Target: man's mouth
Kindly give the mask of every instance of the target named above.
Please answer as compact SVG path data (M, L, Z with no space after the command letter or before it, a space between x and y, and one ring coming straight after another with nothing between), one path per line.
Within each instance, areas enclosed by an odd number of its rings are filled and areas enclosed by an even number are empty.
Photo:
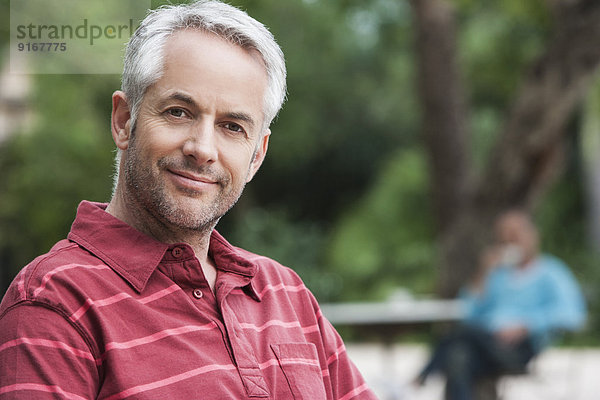
M167 169L172 180L179 186L181 186L187 189L196 190L205 190L214 186L220 182L216 179L205 175L200 175L189 171L172 169Z

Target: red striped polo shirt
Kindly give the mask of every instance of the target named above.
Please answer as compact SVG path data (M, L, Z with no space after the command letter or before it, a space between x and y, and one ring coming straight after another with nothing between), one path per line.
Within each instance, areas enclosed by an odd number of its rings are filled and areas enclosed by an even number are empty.
M236 399L371 399L375 398L348 357L341 338L321 313L316 300L294 272L272 260L234 247L215 231L211 237L209 252L216 264L218 272L214 292L208 286L199 263L191 248L183 243L168 245L152 239L105 212L105 204L82 202L67 239L59 242L46 254L37 258L18 274L0 304L0 399Z

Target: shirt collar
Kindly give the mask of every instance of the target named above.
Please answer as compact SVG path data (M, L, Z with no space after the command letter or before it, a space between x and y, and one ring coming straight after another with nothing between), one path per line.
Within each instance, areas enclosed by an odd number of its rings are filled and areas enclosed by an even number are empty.
M68 238L81 246L99 258L116 272L139 292L143 290L150 276L163 258L169 246L154 239L138 231L105 211L107 204L82 201L78 208L76 218L72 225Z
M178 244L168 245L140 232L134 228L105 211L107 204L82 201L79 206L68 239L75 242L100 259L109 266L133 287L138 293L142 292L152 274L166 255L167 251ZM217 231L213 229L209 247L209 252L219 270L237 275L240 286L244 287L244 292L254 299L259 301L259 297L250 281L259 269L257 265L244 256L244 252L228 243Z
M234 274L236 278L231 281L232 286L242 287L243 291L254 300L260 301L260 298L252 283L252 279L256 274L258 270L258 265L250 260L243 250L233 246L221 235L215 230L213 230L209 246L209 254L213 259L218 270L228 273Z

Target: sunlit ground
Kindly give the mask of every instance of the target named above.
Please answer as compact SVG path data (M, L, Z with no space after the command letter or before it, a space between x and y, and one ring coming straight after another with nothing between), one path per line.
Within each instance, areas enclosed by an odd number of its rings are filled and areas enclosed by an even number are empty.
M503 378L499 386L501 398L505 400L530 400L534 399L553 400L597 400L600 393L600 350L581 348L554 348L548 350L536 359L532 366L530 374L516 377ZM380 345L368 344L346 344L349 354L381 400L443 400L443 380L436 376L430 378L424 387L416 390L409 383L428 357L428 347L421 345L398 345L386 350Z

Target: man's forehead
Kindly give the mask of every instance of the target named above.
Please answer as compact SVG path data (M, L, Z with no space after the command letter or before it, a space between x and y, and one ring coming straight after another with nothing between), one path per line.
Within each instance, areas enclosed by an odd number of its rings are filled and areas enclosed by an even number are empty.
M170 68L175 68L185 65L191 67L204 68L213 66L218 74L229 74L237 72L247 79L250 85L254 80L263 83L266 89L268 78L268 73L264 62L259 52L252 48L245 48L212 33L197 29L186 29L177 31L170 35L165 44L163 62L163 74ZM192 75L186 78L193 78L196 76Z
M188 28L177 29L170 34L165 43L165 48L167 49L177 44L190 43L196 43L201 40L212 41L230 46L240 51L245 53L253 58L263 66L266 74L266 66L260 52L253 46L248 43L241 42L232 37L227 37L227 35L222 35L200 28L195 28L192 27Z

